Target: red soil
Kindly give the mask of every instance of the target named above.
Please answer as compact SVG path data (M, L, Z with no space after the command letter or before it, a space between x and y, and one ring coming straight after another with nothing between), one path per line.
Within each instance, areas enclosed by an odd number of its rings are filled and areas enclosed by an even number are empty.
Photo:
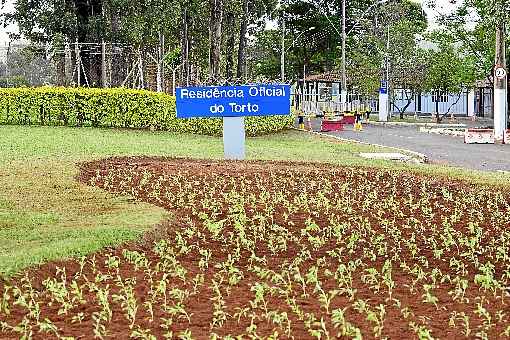
M129 193L137 199L160 206L172 212L173 218L156 227L140 241L105 250L87 257L83 268L74 260L50 263L26 272L27 281L17 278L8 286L20 286L25 293L33 289L34 302L40 305L39 320L50 319L60 335L84 339L93 338L95 321L101 310L98 289L107 290L111 315L105 323L106 337L123 339L134 335L133 330L146 330L159 339L167 332L162 326L180 306L187 315L176 313L169 328L174 339L187 330L197 339L210 338L213 333L221 337L247 335L250 324L257 325L252 334L265 338L277 332L280 338L308 339L313 337L309 329L327 331L332 338L342 337L340 326L336 325L331 311L345 309L345 319L366 338L385 337L396 339L418 338L416 330L421 325L435 338L472 338L482 331L490 338L502 337L509 324L510 300L507 290L485 290L473 282L480 269L476 264L490 261L495 265L494 276L498 282L508 282L503 272L509 268L506 260L495 260L493 249L508 221L509 193L453 181L448 182L406 174L397 175L376 170L345 169L332 166L300 163L198 161L175 159L136 158L116 158L82 165L79 180L118 193ZM458 234L476 237L468 222L475 221L483 228L476 261L469 261L462 254L468 246L459 244L437 248L443 251L439 257L432 249L430 239L441 243L442 228L449 223ZM82 291L82 299L76 292L63 299L76 300L70 309L62 312L63 301L58 301L43 282L52 277L69 287L73 278ZM298 266L303 277L316 267L320 289L311 281L306 284L307 296L288 270L304 251L310 252ZM128 319L126 306L119 297L128 278L135 280L131 286L138 307L133 327ZM12 326L21 322L30 308L12 304L15 294L10 290L10 314L3 313L0 295L0 320ZM391 259L392 291L378 276L378 289L367 282L366 272L372 267L382 274ZM235 224L236 217L264 223L259 215L273 218L266 229L244 229ZM457 203L464 195L480 199L499 198L490 209L478 201L472 211ZM384 323L379 333L376 320L367 320L367 313L361 313L359 301L365 301L368 309L377 315L379 305L384 307ZM164 275L169 275L165 291L168 307L165 311L163 292L153 299L151 316L147 302ZM349 264L356 267L351 272L351 292L332 275L341 268L348 271ZM153 243L166 239L176 256L162 267L167 251L157 254ZM470 282L462 299L454 299L452 293L457 284L452 280L457 276ZM274 288L265 293L266 308L263 303L253 306L257 282ZM334 223L346 225L341 238L321 234L321 230ZM199 211L205 212L212 221L224 221L219 237L207 226ZM416 264L429 275L412 288L415 277L402 264L412 267ZM51 331L42 331L34 317L30 317L34 338L46 339L54 336ZM282 275L281 281L269 271L264 278L252 268L257 259L263 259L256 265ZM466 268L463 274L453 272L451 258L459 259ZM224 322L214 322L214 303L226 313ZM237 243L242 232L255 243L254 249ZM320 301L320 290L332 296L328 312ZM134 251L145 255L147 266L134 260L127 251ZM0 327L0 338L19 338L19 334ZM207 269L199 264L205 250L211 251L211 256ZM434 285L431 289L435 302L425 302L425 285ZM349 249L349 237L364 234L364 238ZM290 322L290 333L284 325L272 321L286 316ZM376 196L370 206L362 206L370 191ZM503 213L502 224L496 225L493 218L495 211ZM469 318L468 335L460 317L461 313ZM179 307L177 302L181 291L189 291ZM223 270L216 266L227 263L231 258L233 266ZM283 202L292 202L301 209L294 211ZM285 280L292 282L292 290L285 291ZM270 203L278 197L286 197L279 204ZM0 282L0 294L5 291L7 284ZM204 278L195 289L193 279ZM456 311L456 327L449 325ZM385 210L375 209L382 202L387 205ZM445 190L454 195L452 200L443 194ZM367 255L367 248L375 253L373 258ZM418 252L413 255L411 245L416 245ZM241 202L239 208L231 205L237 200ZM302 313L290 306L292 300ZM334 251L342 253L339 257L331 256ZM110 264L118 258L118 268ZM214 282L219 282L219 290L214 290ZM233 254L237 245L239 250L238 257ZM216 299L219 291L224 301ZM227 281L239 279L232 285Z

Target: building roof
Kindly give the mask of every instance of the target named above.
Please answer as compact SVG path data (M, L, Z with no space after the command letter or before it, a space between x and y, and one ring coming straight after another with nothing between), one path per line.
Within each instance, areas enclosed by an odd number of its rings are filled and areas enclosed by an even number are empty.
M342 81L342 77L340 73L334 72L327 72L325 73L313 75L308 75L305 79L305 81L309 82L313 82L317 81L322 82L332 82L341 83Z

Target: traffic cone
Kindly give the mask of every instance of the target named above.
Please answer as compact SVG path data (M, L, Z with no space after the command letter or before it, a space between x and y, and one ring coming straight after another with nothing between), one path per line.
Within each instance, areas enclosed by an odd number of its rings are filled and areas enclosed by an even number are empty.
M298 125L300 130L305 130L304 119L304 117L301 113L298 117Z

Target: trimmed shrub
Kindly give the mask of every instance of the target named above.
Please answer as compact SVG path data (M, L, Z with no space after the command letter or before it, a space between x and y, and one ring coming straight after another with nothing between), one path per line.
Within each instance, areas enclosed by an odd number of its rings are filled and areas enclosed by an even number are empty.
M43 87L41 88L24 88L0 89L0 124L35 125L72 126L82 126L143 129L148 128L178 132L211 135L222 135L222 118L194 119L176 119L175 98L166 94L147 91L118 88L110 89L68 88ZM247 135L252 136L270 133L285 129L293 125L293 116L247 117L245 122Z

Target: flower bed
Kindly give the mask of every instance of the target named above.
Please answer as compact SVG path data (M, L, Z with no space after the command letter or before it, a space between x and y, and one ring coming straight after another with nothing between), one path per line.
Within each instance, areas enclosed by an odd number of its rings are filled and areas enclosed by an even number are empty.
M288 163L199 161L145 158L120 158L84 164L80 177L83 182L112 192L126 194L172 211L172 219L161 225L139 242L111 249L80 259L45 265L12 282L0 284L0 337L47 336L86 337L212 339L227 338L268 338L323 339L340 337L355 338L501 338L510 336L509 304L510 258L510 193L492 188L386 171Z

